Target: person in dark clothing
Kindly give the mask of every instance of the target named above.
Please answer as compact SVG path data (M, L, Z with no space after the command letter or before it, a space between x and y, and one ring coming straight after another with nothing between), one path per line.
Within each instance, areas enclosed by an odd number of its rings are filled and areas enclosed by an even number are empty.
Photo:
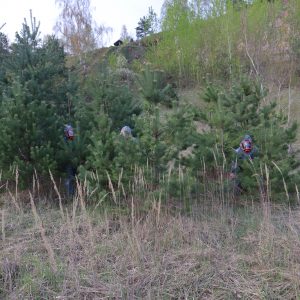
M76 167L73 165L72 160L72 153L71 155L72 149L72 144L75 138L74 133L73 127L69 124L66 124L64 128L64 139L68 146L68 150L70 150L68 154L69 160L68 158L68 163L66 164L66 168L65 170L66 174L65 185L67 197L73 197L75 193L76 171Z
M237 159L248 159L253 160L255 156L257 153L257 148L254 146L253 141L250 135L245 135L242 141L241 142L239 147L235 149L235 154L236 152Z
M124 43L123 42L122 40L116 40L118 41L114 42L114 46L120 46Z
M238 148L234 149L235 154L235 158L231 165L230 178L234 184L234 190L240 192L244 190L244 187L242 187L240 177L243 171L242 164L243 161L248 160L252 161L257 155L258 154L258 150L256 146L255 147L251 136L246 134L240 143L240 145Z

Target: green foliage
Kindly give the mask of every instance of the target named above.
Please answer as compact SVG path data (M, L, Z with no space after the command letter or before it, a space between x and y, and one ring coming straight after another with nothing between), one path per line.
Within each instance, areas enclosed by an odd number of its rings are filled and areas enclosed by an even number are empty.
M30 174L33 174L34 169L41 175L46 174L49 169L54 170L57 168L55 157L55 153L59 143L59 128L63 122L62 117L58 115L54 108L50 106L44 101L33 100L27 103L27 92L19 82L14 82L11 89L11 97L4 97L1 103L1 121L0 130L3 142L0 146L1 151L0 160L0 165L3 170L8 170L11 165L17 166L20 172L21 180L31 180Z
M98 114L105 114L110 119L112 130L119 130L126 124L132 127L133 123L133 116L138 115L141 111L141 105L139 99L134 98L134 94L130 90L127 85L117 84L113 79L108 76L106 77L100 74L97 78L92 78L88 79L86 86L82 91L82 97L90 99L88 104L86 102L86 107L82 107L83 110L89 110L92 115L89 117L89 121L95 120L98 118ZM82 114L88 113L87 111Z
M113 137L114 148L115 156L113 160L113 167L111 171L111 177L115 183L118 181L122 183L123 187L125 187L126 191L130 190L130 185L133 183L137 168L141 168L145 167L147 162L144 153L140 140L136 137L125 137L116 133Z
M299 75L300 61L300 35L298 31L298 29L300 25L300 5L299 1L290 1L293 2L288 4L293 8L289 10L289 25L293 34L289 34L289 40L291 47L291 52L293 55L294 62L293 63L293 68L295 69L295 73Z
M152 63L156 63L169 73L178 78L182 85L188 85L192 84L196 81L202 81L202 77L207 75L207 73L215 73L215 67L219 68L218 63L214 60L218 55L223 66L224 64L224 53L226 54L227 47L225 43L224 30L225 26L221 26L220 22L213 19L203 20L203 18L195 15L193 8L183 1L171 1L167 6L165 12L162 25L163 29L162 38L153 52L149 53L149 58Z
M48 170L65 173L65 167L71 165L78 169L80 178L86 181L90 189L101 195L113 187L125 194L131 191L136 180L137 170L143 170L145 178L153 190L168 175L168 181L163 187L168 194L181 199L198 189L204 189L204 180L197 187L197 181L210 173L213 183L220 169L226 173L235 155L232 148L237 148L244 134L251 134L259 150L257 159L252 162L242 161L243 175L240 179L243 186L254 192L258 176L263 183L268 182L274 192L284 192L283 179L290 194L298 180L296 153L288 151L296 136L296 124L287 124L287 119L277 108L275 103L266 101L267 92L261 83L246 79L236 80L245 70L261 74L269 55L268 47L275 48L279 36L274 30L275 22L282 5L277 3L271 6L256 0L247 5L233 5L227 1L216 1L203 13L200 1L171 0L166 2L162 25L163 32L154 36L156 15L150 7L148 16L141 18L137 31L138 38L146 38L140 47L136 43L110 48L104 61L89 68L85 65L81 73L68 71L65 64L65 54L56 37L48 37L43 43L39 38L39 28L32 19L31 27L25 22L21 32L16 35L16 42L9 47L4 35L0 35L0 120L0 132L3 142L0 146L0 166L4 171L5 178L9 177L7 170L17 166L22 178L30 180L35 169L39 174L47 174ZM179 102L173 84L174 78L179 85L184 86L212 79L221 79L230 89L211 84L206 88L203 98L207 103L207 107L200 111L191 106ZM64 142L62 128L68 121L75 127L75 140L70 143ZM133 137L125 138L118 133L125 124L133 128ZM146 64L138 58L144 57L144 50L152 63ZM208 125L207 131L199 129L199 120ZM134 60L136 74L129 69ZM77 83L82 84L75 97ZM297 49L297 33L293 37Z
M298 27L289 16L295 15L295 8L299 5L293 0L290 5L285 5L279 0L271 4L267 1L255 1L247 5L242 5L239 9L229 1L215 1L206 7L199 5L199 1L189 1L173 0L166 2L162 19L162 37L157 46L148 53L148 58L152 64L158 66L174 76L182 86L191 85L198 83L202 84L207 79L211 80L216 79L230 81L242 73L251 71L269 78L278 73L274 63L279 63L283 78L287 72L293 72L285 61L278 61L283 53L286 53L290 37L296 38L299 34Z
M4 88L5 80L5 70L6 68L5 63L4 63L9 53L9 50L8 39L6 35L4 33L0 32L0 93L1 95Z
M171 84L167 83L165 79L165 73L161 70L151 70L150 66L146 65L144 69L140 73L137 78L138 83L140 87L140 90L144 98L150 103L156 104L161 103L165 105L170 107L172 104L172 102L178 100L176 93Z
M37 47L38 40L30 40L37 38L35 33L32 37L28 27L24 27L24 33L25 37L18 37L18 42L12 45L12 51L8 59L9 67L7 74L10 78L18 78L18 79L22 85L26 86L28 94L28 103L33 98L47 101L48 105L53 105L65 115L69 112L66 108L66 96L68 85L68 73L64 63L65 57L63 49L59 44L59 41L53 37L48 38L43 45Z
M158 24L157 17L157 16L152 7L149 7L147 16L144 16L139 20L138 25L135 29L136 29L136 35L138 39L142 38L155 32L156 32Z
M83 179L87 178L89 185L93 188L98 185L102 187L106 185L107 181L107 177L106 172L110 172L112 159L114 155L113 148L113 141L111 127L111 122L105 114L101 113L102 114L98 114L98 118L95 118L95 122L93 130L89 134L89 141L88 152L85 163L80 167L79 172L80 177Z
M160 172L164 171L167 163L170 158L165 151L169 150L167 141L168 142L166 134L166 124L163 123L162 117L158 108L154 108L154 111L149 110L145 111L141 117L136 120L136 129L138 136L139 142L144 155L143 157L145 162L149 164L151 168L153 168L155 173L154 176L156 179Z
M81 174L82 178L87 178L91 190L97 190L100 192L108 189L108 175L114 186L120 188L127 193L131 191L132 184L135 179L136 172L139 168L144 170L144 176L149 183L154 185L158 183L160 179L167 171L169 167L169 163L174 159L174 165L177 167L181 160L179 156L180 151L184 150L195 140L197 135L194 123L195 114L194 110L188 107L178 106L172 113L165 115L161 115L159 107L155 107L150 106L148 110L144 110L141 114L133 118L134 128L132 137L125 138L119 135L118 130L112 126L113 122L105 112L98 114L96 125L92 133L90 141L89 152L86 163L81 169Z
M63 139L63 134L62 129L60 133L61 140L59 145L57 148L56 156L57 168L59 172L65 173L67 168L73 167L75 170L80 166L85 163L87 156L89 152L87 147L89 140L87 135L83 134L84 132L80 126L78 121L74 130L74 136L75 134L74 140L70 141Z
M0 51L1 55L9 53L8 52L8 39L6 35L4 33L0 32Z
M75 115L80 125L82 135L88 145L85 160L81 165L80 170L80 174L81 178L87 178L89 184L92 189L97 188L100 192L107 187L108 175L115 181L122 169L122 165L118 156L123 146L119 141L119 133L124 124L134 128L135 121L134 118L141 113L141 106L139 100L134 97L127 85L118 84L114 79L109 76L104 76L98 73L87 79L85 87L81 90L82 95L82 99L89 99L89 101L84 103L80 101L77 106L77 110ZM130 160L134 155L128 153ZM139 153L134 150L133 153Z
M221 141L229 137L237 142L243 132L247 132L262 121L266 114L270 114L274 107L274 102L258 110L262 100L266 95L266 90L258 83L254 83L250 82L246 79L242 79L241 81L234 85L229 93L222 90L218 90L217 86L209 85L204 93L203 100L209 103L208 112L203 115L204 119L213 129L217 140Z
M185 188L189 190L188 186L185 186L181 177L176 175L182 171L182 166L188 165L188 158L180 155L198 141L198 135L195 124L196 112L191 106L182 104L174 107L171 112L163 114L160 107L151 108L143 112L137 119L135 128L138 142L142 155L138 166L143 169L146 180L153 188L159 184L159 188L167 194L180 200L187 200L183 197ZM185 182L194 182L195 178L185 178ZM180 190L177 189L180 185Z
M0 116L1 120L0 127L2 139L0 161L0 165L8 178L8 171L10 166L18 166L21 183L30 182L34 169L41 175L47 174L49 169L53 172L57 171L56 152L61 142L62 129L65 119L70 111L68 107L68 93L72 91L69 85L68 73L65 64L65 54L57 39L50 37L42 44L38 37L39 33L38 27L33 20L30 28L25 21L21 32L16 35L16 42L11 47L3 62L5 72L2 81L3 91L0 103L1 109Z
M59 264L58 272L54 272L52 267L48 261L42 256L30 253L26 253L22 258L22 266L18 275L19 275L16 282L25 288L22 291L22 297L27 298L33 298L39 299L43 298L45 299L49 299L48 293L45 289L41 289L41 285L45 283L49 287L54 291L59 292L63 283L66 269L64 264Z
M211 133L215 138L215 142L220 148L230 162L234 157L234 153L233 149L237 147L245 134L249 134L254 138L254 142L257 146L259 150L259 157L253 160L251 164L246 160L242 162L243 174L241 179L243 184L248 187L257 186L254 174L258 174L263 181L267 179L274 193L284 192L283 178L285 179L287 186L289 192L295 191L295 185L299 179L298 172L294 172L299 164L296 159L296 153L290 153L288 150L290 145L295 141L297 124L287 124L287 119L281 112L277 110L274 102L263 103L267 92L259 82L249 80L245 78L235 84L229 92L224 91L222 88L210 85L204 93L204 98L209 104L209 109L202 117L207 121L211 128Z

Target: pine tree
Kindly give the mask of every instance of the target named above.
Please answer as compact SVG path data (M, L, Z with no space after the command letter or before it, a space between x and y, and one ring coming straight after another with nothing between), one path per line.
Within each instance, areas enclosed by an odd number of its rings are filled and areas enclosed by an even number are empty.
M139 20L138 25L135 29L136 29L136 35L138 39L140 39L156 32L158 25L157 16L152 7L149 7L147 16L144 16Z
M4 91L2 95L0 117L1 117L0 130L3 141L0 146L0 165L7 177L10 166L18 166L20 174L20 180L24 183L30 181L34 170L40 175L47 174L50 168L55 173L59 167L56 157L56 152L63 141L63 125L70 112L68 108L68 94L71 95L67 70L65 66L65 55L63 49L56 38L50 36L43 44L39 38L39 26L36 25L35 20L31 17L31 27L25 22L20 33L16 34L16 42L10 46L10 51L3 62L5 66L4 83Z
M234 155L233 149L238 147L240 142L245 134L250 134L259 150L259 157L253 160L252 164L247 161L242 162L244 170L242 179L244 186L251 187L257 186L256 181L256 177L252 174L260 174L260 180L269 184L274 196L280 192L285 192L283 177L289 193L295 191L295 186L299 181L299 176L296 170L299 164L296 158L296 152L292 153L288 151L289 146L295 141L297 127L296 122L288 126L286 116L276 108L275 102L266 102L267 91L260 82L244 78L233 86L229 92L220 87L209 85L204 94L204 99L209 103L208 113L202 114L202 118L207 121L211 129L210 133L214 138L214 142L220 150L221 156L224 154L229 164L232 160ZM270 178L266 178L266 169L268 177Z
M133 129L133 137L129 138L125 138L119 134L119 130L113 124L119 121L111 118L107 111L99 110L95 119L94 127L91 133L89 151L85 165L81 169L81 178L87 178L91 190L97 189L100 192L108 188L108 174L115 187L120 185L120 174L122 174L121 181L125 192L130 191L135 172L139 168L144 170L144 175L148 183L152 183L155 186L166 173L170 163L174 160L176 168L180 163L181 159L179 156L180 151L184 150L195 142L197 135L194 121L195 115L193 110L188 107L182 106L178 106L173 112L168 115L162 115L159 107L148 106L139 114L132 118Z
M173 102L179 101L177 95L174 89L171 84L166 81L165 77L166 77L165 73L161 70L151 70L150 65L146 65L144 69L138 74L137 79L138 84L140 88L140 91L144 99L149 103L156 104L160 103L168 107L172 107Z
M109 76L95 75L88 79L81 93L80 101L76 108L75 116L80 126L82 135L85 139L87 144L89 144L86 155L86 160L80 168L80 177L83 178L87 177L91 189L98 189L100 192L108 187L108 173L114 183L116 181L122 168L125 168L124 177L126 179L127 174L132 174L131 171L126 173L128 162L123 161L122 156L126 156L129 148L119 140L119 132L124 125L134 128L134 117L140 114L142 109L139 100L134 99L133 95L128 86L118 84L112 80ZM131 155L127 154L130 160L137 151L133 149ZM85 103L82 99L90 99Z
M5 96L1 104L1 121L0 130L3 143L0 144L0 163L1 167L4 171L4 175L10 176L8 172L11 166L16 166L19 170L21 182L25 183L32 178L31 176L35 169L40 176L47 174L49 169L55 171L57 167L55 156L55 150L60 140L59 128L63 122L62 118L56 113L54 109L42 101L34 100L27 102L28 96L26 89L16 80L11 87L11 97Z
M9 53L9 48L8 39L6 35L4 33L0 32L0 96L2 93L4 88L3 86L5 83L5 70L6 68L5 63L4 63Z
M79 175L82 180L87 179L89 186L93 191L96 187L100 191L106 187L108 178L107 177L107 173L111 175L112 163L114 156L114 151L112 134L111 127L111 122L107 115L103 113L99 113L97 118L95 120L94 127L89 136L89 142L88 151L87 155L86 160L80 167L79 171Z

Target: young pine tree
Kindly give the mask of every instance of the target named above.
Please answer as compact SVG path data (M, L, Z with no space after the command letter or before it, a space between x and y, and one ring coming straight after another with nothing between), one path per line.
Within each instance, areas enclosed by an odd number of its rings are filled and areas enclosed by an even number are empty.
M241 177L241 181L245 188L252 188L257 185L257 174L259 174L259 179L264 185L268 184L273 193L273 197L280 195L280 191L284 193L286 188L290 192L295 192L295 185L299 183L299 176L297 170L299 163L296 158L296 152L292 153L288 151L290 145L295 141L297 127L296 122L288 126L286 117L277 108L275 102L269 102L265 101L267 92L260 82L255 81L245 78L243 78L232 87L230 91L226 91L220 87L209 85L204 94L204 100L209 103L208 113L202 114L203 119L208 123L211 129L210 134L214 137L215 143L219 149L221 154L227 158L227 162L229 165L235 156L233 149L237 148L244 135L249 134L252 136L254 143L258 149L258 156L251 162L245 160L240 162L243 166L243 173Z
M62 130L65 119L69 112L67 95L73 93L69 88L68 73L65 64L65 54L57 39L49 37L43 44L39 38L39 28L32 17L30 26L25 22L21 31L16 36L16 42L11 47L3 62L5 66L3 78L3 93L1 94L0 109L1 120L0 127L2 142L0 146L0 167L9 178L9 166L19 166L20 180L24 182L31 180L34 169L40 175L48 173L49 169L53 172L57 171L57 164L56 153L62 141Z

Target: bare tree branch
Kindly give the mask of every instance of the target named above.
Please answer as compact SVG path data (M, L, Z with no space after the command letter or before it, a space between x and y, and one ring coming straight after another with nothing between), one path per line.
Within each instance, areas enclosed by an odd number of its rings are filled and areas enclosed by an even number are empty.
M0 30L2 30L2 28L7 24L5 23L0 26Z

